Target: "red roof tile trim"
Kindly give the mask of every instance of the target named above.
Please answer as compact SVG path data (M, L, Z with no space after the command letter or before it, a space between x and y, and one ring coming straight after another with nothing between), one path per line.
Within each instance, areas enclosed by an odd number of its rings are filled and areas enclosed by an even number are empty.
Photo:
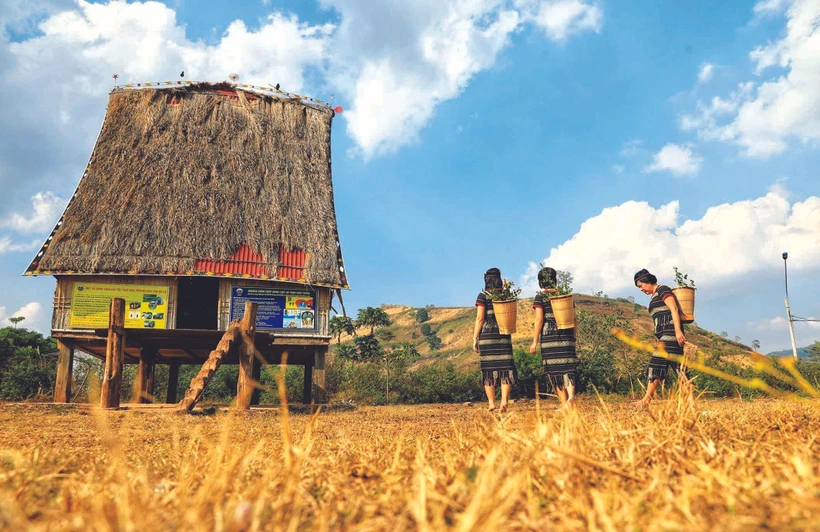
M242 245L232 256L229 260L200 259L195 263L194 270L199 273L262 276L268 276L298 280L303 279L306 255L304 251L299 250L287 251L281 248L279 252L279 265L276 275L272 275L262 256L254 251L247 245Z

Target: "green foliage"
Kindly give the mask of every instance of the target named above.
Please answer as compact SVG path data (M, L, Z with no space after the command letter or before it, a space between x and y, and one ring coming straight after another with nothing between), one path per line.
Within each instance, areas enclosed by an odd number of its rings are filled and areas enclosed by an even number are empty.
M676 266L673 267L675 275L675 279L678 287L688 287L695 288L695 282L692 280L690 280L688 274L682 274Z
M16 328L19 323L25 320L25 316L20 316L16 317L12 317L7 320L12 323L14 328Z
M481 400L484 395L480 380L480 374L478 370L468 373L461 373L456 370L453 364L448 362L429 365L407 373L397 391L397 395L400 402L415 404L424 403L459 402Z
M376 337L372 335L359 336L355 338L355 343L359 361L373 361L381 359L384 353L382 346Z
M427 323L423 323L421 327L421 331L422 335L427 336L433 334L432 331L431 325Z
M518 389L521 394L526 397L534 398L536 391L536 382L540 382L539 387L543 391L544 382L543 379L545 373L542 358L539 354L531 354L524 349L520 348L514 350L514 360L517 372L518 380Z
M434 351L440 349L444 345L442 340L436 334L426 335L425 339L430 349Z
M761 346L760 342L756 339L754 339L751 344L752 348L756 351L759 350L760 346Z
M424 308L419 308L415 313L415 320L419 323L423 323L429 320L430 318L428 313L426 309Z
M40 333L23 328L8 327L0 329L0 398L11 400L22 400L45 394L52 394L56 377L56 363L57 359L56 342L50 338L44 338Z
M376 328L388 326L392 324L392 323L388 315L384 310L380 308L367 307L359 310L355 324L356 328L370 327L370 335L372 336Z
M351 335L355 335L356 329L355 325L352 319L348 317L336 315L329 320L329 329L331 336L335 336L339 345L341 341L341 335L346 334Z
M356 346L352 345L344 344L346 345L337 345L337 352L338 356L344 359L353 361L358 360L359 356Z
M395 338L395 334L393 331L386 329L379 329L376 333L380 340L386 342L390 342Z
M626 349L610 332L616 327L623 329L629 327L629 321L617 314L604 314L588 311L578 310L579 329L577 337L577 348L579 359L579 391L584 391L593 386L601 393L628 393L639 376L633 373L634 362L630 350Z
M500 302L505 301L517 300L522 290L519 288L514 288L515 283L507 279L503 279L502 284L502 288L498 288L487 291L484 292L488 294L491 300Z

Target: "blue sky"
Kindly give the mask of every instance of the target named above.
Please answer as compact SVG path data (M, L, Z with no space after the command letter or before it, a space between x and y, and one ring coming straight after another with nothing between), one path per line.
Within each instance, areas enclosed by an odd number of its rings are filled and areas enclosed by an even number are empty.
M674 264L698 280L698 323L706 328L761 342L767 351L787 347L780 252L788 248L793 313L820 318L817 277L820 272L820 201L818 184L820 115L820 67L820 8L816 1L658 3L572 0L383 1L376 5L365 0L243 1L93 2L1 0L0 85L13 104L0 109L0 247L0 319L26 314L28 325L47 331L54 283L52 278L23 279L19 276L58 217L80 177L100 125L115 71L123 82L172 79L184 68L189 78L217 81L236 71L248 83L281 83L283 88L336 102L347 109L333 123L333 166L338 222L352 290L344 295L349 310L382 303L471 306L485 269L494 266L533 293L533 264L542 261L574 273L578 292L646 299L630 284L633 271L646 267L671 284ZM820 327L800 324L796 335L801 346L820 338Z

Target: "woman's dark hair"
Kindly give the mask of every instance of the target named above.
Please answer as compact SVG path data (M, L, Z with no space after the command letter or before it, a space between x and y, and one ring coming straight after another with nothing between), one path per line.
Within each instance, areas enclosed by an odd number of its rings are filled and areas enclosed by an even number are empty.
M634 274L634 282L637 287L638 282L642 282L652 284L657 284L657 277L649 272L647 269L642 269Z
M557 273L555 269L548 267L543 267L538 273L538 284L541 289L553 288L557 288Z
M497 268L490 268L485 272L484 276L485 290L499 289L503 288L503 283L500 270Z

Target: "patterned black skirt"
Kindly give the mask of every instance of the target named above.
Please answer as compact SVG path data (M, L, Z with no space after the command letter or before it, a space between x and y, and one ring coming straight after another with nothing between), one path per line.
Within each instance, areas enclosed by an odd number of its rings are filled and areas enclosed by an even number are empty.
M656 379L665 380L669 373L673 369L676 373L680 373L680 363L654 355L650 359L647 375L647 380L651 382ZM671 334L667 333L656 335L657 340L663 347L667 354L679 356L683 356L684 352L683 348L678 343L674 333Z
M517 381L516 369L514 364L512 344L510 335L504 335L497 332L482 332L479 336L480 365L482 373L482 383L486 386L499 386L503 384L513 384Z
M540 338L541 342L541 354L546 374L547 383L553 388L571 385L575 386L577 381L578 359L576 349L575 329L558 329L553 322L546 321Z

